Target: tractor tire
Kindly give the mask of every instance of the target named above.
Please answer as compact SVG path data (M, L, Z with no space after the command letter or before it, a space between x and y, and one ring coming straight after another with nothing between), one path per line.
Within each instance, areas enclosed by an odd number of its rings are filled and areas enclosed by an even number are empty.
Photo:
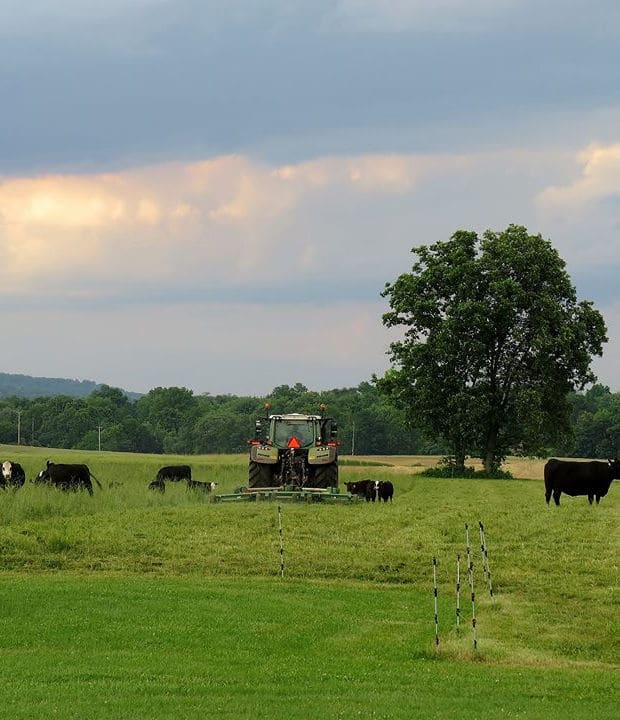
M249 462L248 479L248 484L250 488L273 487L274 481L274 466L251 461Z
M338 466L337 461L326 465L317 466L314 475L313 486L321 488L338 487Z

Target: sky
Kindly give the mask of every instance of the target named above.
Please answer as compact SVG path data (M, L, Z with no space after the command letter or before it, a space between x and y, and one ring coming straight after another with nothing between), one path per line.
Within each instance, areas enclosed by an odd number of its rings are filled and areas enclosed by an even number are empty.
M396 336L381 323L387 306L381 289L413 266L412 247L447 240L457 230L501 230L514 222L550 240L563 258L580 300L591 300L606 320L609 341L592 366L602 383L620 392L620 4L611 0L199 0L0 0L0 316L2 372L92 380L136 392L175 385L210 394L263 395L278 385L301 383L314 390L356 386L389 368L388 346Z

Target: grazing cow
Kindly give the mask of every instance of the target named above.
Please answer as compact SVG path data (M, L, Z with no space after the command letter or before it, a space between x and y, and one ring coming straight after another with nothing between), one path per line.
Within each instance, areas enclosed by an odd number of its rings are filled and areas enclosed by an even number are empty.
M394 491L393 485L391 481L375 481L375 490L377 497L379 501L388 502L388 500L392 502Z
M187 486L188 490L194 490L202 492L206 494L211 492L217 485L217 483L212 481L210 482L205 482L197 481L189 479L187 482Z
M25 482L25 473L22 467L19 463L8 460L2 463L2 470L0 480L0 488L5 488L11 486L16 489L21 488Z
M596 461L564 461L556 459L549 459L544 468L545 498L548 505L552 494L556 505L560 506L560 498L562 491L570 496L587 495L589 503L592 504L594 497L598 505L600 498L606 495L613 479L620 479L620 460Z
M365 498L366 502L375 502L376 497L375 482L371 480L361 480L363 481L345 482L345 486L348 492L353 495L357 495Z
M79 489L86 489L92 497L93 491L91 478L93 478L101 490L101 485L85 464L74 464L54 463L47 461L46 468L39 473L33 482L38 483L45 483L65 491L76 491Z
M169 480L175 482L183 480L191 480L191 467L188 465L173 465L161 467L158 471L155 479L163 482Z

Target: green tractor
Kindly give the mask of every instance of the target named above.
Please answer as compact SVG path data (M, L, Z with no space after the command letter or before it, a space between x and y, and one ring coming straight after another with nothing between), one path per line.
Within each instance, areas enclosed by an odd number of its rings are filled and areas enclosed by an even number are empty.
M281 414L270 414L255 421L255 438L249 441L250 451L248 484L250 490L257 488L270 488L288 491L299 491L330 488L332 493L337 493L338 481L337 425L334 418L324 416L325 406L321 404L321 415L310 415L297 413ZM269 412L269 405L264 407Z

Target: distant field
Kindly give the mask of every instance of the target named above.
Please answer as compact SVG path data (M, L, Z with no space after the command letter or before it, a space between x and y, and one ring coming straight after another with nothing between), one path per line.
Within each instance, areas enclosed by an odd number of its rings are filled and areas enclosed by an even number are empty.
M245 455L178 457L1 447L1 455L21 462L31 479L47 460L87 462L104 487L93 494L65 494L29 483L17 493L0 492L0 698L7 717L292 718L500 718L616 718L619 701L618 534L620 491L615 485L597 508L582 498L563 498L561 508L545 505L541 461L510 461L515 480L425 479L416 473L439 458L403 457L345 458L340 481L364 476L391 479L396 488L394 504L282 504L285 576L280 578L277 509L273 503L214 504L176 485L162 495L145 489L159 466L177 461L191 463L195 479L216 480L222 493L246 482L247 459ZM465 523L469 523L476 581L478 651L472 650L471 605L463 576L461 631L455 629L454 591L456 554L465 555ZM491 599L481 576L478 521L485 524L495 597ZM433 646L432 556L438 559L440 647Z
M401 473L417 473L427 468L437 466L441 459L439 456L346 456L343 459L347 470L353 470L358 463L361 469L358 471L367 474L374 466L390 467L392 472ZM543 479L543 468L546 460L534 458L509 457L501 468L507 470L517 479ZM482 470L482 463L477 459L467 458L466 466L471 466L478 470Z

